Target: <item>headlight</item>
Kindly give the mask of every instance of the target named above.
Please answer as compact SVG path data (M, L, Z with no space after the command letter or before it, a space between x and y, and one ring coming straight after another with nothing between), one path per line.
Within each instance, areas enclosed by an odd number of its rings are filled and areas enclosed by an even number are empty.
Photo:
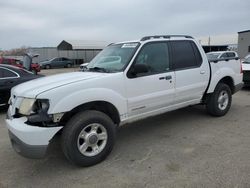
M19 113L25 115L30 115L30 114L32 110L32 108L35 102L35 99L28 98L24 98L21 103L19 109Z
M27 116L32 114L35 113L43 112L47 112L49 108L49 100L45 99L38 99L24 98L21 103L20 107L19 108L19 113L23 115L27 115Z

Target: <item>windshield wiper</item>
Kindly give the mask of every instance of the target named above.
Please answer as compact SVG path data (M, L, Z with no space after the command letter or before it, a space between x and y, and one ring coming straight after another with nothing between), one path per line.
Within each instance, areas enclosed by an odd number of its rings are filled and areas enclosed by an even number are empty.
M90 71L100 72L109 73L110 71L104 68L98 67L93 67L86 69Z

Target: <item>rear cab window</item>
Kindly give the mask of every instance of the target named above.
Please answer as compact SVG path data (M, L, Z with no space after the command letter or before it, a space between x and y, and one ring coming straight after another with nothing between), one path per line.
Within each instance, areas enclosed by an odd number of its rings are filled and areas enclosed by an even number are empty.
M182 40L180 41L171 41L172 55L173 66L175 70L180 70L184 69L195 68L201 66L202 62L202 58L200 53L195 43L192 41L186 40L188 41Z

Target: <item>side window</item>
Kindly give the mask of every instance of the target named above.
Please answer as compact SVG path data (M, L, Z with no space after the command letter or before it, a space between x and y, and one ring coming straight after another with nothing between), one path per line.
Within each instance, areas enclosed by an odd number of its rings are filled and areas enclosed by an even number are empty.
M146 75L151 74L155 74L165 72L169 70L170 70L169 52L168 45L166 42L153 42L155 43L151 43L145 44L142 49L139 53L135 61L135 64L146 64L149 69L149 73Z
M223 53L220 58L227 58L227 56L228 58L227 53Z
M229 52L228 51L227 56L231 58L235 57L235 53L231 52Z
M173 41L171 42L172 46L172 56L174 69L183 69L195 67L200 66L202 62L202 59L200 53L197 48L197 46L190 41Z
M16 77L18 76L14 73L8 70L4 69L3 70L3 76L4 78L11 77Z

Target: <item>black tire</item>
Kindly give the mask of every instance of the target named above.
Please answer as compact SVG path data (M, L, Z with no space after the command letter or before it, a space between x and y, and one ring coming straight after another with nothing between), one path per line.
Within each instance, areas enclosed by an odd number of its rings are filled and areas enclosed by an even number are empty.
M105 114L101 112L92 110L88 110L90 111L85 111L77 113L76 115L72 117L64 127L61 139L61 143L63 152L68 160L72 163L78 166L83 166L85 167L94 165L104 160L109 154L111 152L115 142L116 134L116 127L110 117L109 117ZM81 153L79 149L78 148L79 136L82 131L85 128L91 124L95 124L93 123L97 123L102 125L106 129L107 135L106 145L104 147L97 155L93 156L87 156Z
M230 88L227 84L221 83L219 83L216 87L213 93L213 94L210 95L207 102L206 107L208 113L213 116L217 116L218 117L223 116L227 113L231 106L232 96L232 92ZM220 106L219 100L220 94L221 94L224 93L228 95L228 100L227 104L222 107L218 107Z
M69 62L66 66L67 68L71 68L72 66Z
M45 65L45 69L50 69L52 67L49 65Z

